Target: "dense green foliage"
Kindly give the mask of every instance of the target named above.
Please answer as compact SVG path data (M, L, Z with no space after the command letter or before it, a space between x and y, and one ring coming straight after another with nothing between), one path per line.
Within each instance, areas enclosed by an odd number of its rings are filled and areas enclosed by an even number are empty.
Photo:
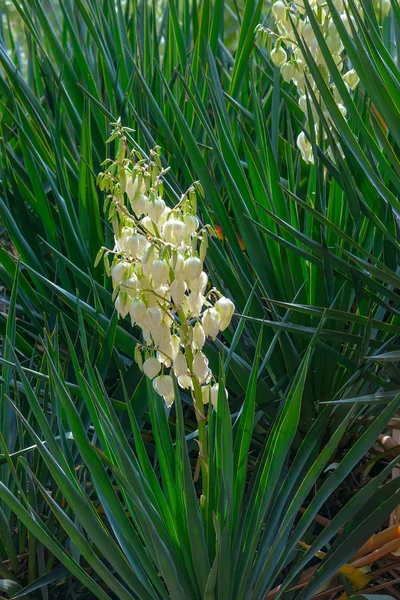
M398 0L381 28L367 0L363 18L349 1L359 32L351 36L337 20L343 43L362 83L353 95L345 89L322 38L319 44L349 114L344 119L305 47L304 51L329 113L320 113L320 136L309 133L315 164L305 165L295 144L304 120L293 85L283 83L265 48L255 36L256 25L270 21L263 2L167 2L67 0L44 7L40 0L14 2L24 26L25 57L4 13L0 38L0 213L4 242L0 250L0 276L6 291L0 329L4 340L0 404L0 557L10 559L11 572L0 562L0 575L11 580L23 570L22 582L32 586L28 597L57 598L53 583L65 579L71 598L83 597L89 589L97 598L260 599L279 582L285 590L314 558L314 553L335 540L315 576L297 597L310 598L366 540L400 501L400 482L387 481L391 468L382 461L375 477L353 497L321 533L313 531L312 520L369 449L399 407L398 335L400 331L399 258L399 154L400 78L395 44L400 22ZM109 123L118 119L135 130L130 139L144 154L157 143L170 170L166 178L166 196L173 202L197 179L206 192L198 216L222 229L222 239L212 238L206 266L213 283L235 302L238 314L224 338L206 346L213 370L224 376L231 396L209 420L211 496L207 511L198 503L193 476L197 451L195 421L189 396L182 395L168 415L132 360L138 331L116 317L103 265L93 266L100 245L112 247L113 234L102 214L103 197L94 183L108 149ZM298 540L312 540L311 550L300 554ZM323 472L335 457L340 465L328 473ZM332 0L326 1L338 20ZM299 520L300 507L308 509Z

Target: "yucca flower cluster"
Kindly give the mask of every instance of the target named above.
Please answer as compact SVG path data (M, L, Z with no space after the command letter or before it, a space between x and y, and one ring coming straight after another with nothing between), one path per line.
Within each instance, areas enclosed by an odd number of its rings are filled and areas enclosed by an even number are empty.
M346 109L337 88L329 77L329 73L324 57L305 9L303 0L297 0L290 2L283 0L278 0L273 3L271 11L276 24L277 32L272 31L262 26L258 26L258 32L267 37L271 37L276 41L270 55L272 62L280 69L282 77L287 83L291 81L296 85L299 95L299 105L308 120L308 111L311 107L315 130L317 135L319 117L312 100L307 102L307 81L314 93L316 100L321 103L322 110L326 111L316 84L308 68L304 57L293 30L293 24L303 40L328 85L342 115L346 117ZM359 78L354 68L349 68L344 56L344 47L328 6L325 0L309 0L309 4L324 36L325 40L343 80L349 91L354 91L359 82ZM313 154L311 144L305 133L301 132L297 139L297 145L305 162L313 163ZM356 27L353 17L347 13L344 0L334 0L335 6L347 31L351 33L352 26ZM391 7L390 0L379 0L379 7L381 12L384 16L389 12ZM305 128L309 128L307 122Z
M118 156L115 161L106 160L107 169L98 176L99 187L109 193L107 204L115 238L114 250L102 249L114 290L115 307L121 318L130 317L132 325L141 327L144 342L135 348L135 359L145 375L153 381L153 387L169 406L174 402L174 386L170 371L174 373L180 386L191 391L198 411L205 404L216 406L219 387L211 371L207 357L203 350L207 338L213 339L229 326L235 307L231 301L209 286L208 277L204 269L210 226L201 227L196 214L197 194L202 192L200 183L193 184L174 207L168 207L163 197L163 177L167 170L162 168L158 146L152 150L148 160L140 158L135 151L130 151L125 134L126 130L117 123L110 139L120 136Z

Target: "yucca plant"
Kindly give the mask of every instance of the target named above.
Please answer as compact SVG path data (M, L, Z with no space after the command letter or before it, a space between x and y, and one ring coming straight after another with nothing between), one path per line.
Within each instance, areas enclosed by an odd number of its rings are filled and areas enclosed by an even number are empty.
M351 2L349 8L355 18L358 34L341 27L332 3L328 2L350 60L362 81L354 96L342 89L348 119L342 117L310 55L303 50L328 112L316 109L321 136L306 128L315 162L306 166L295 144L304 117L292 84L282 84L255 27L271 24L262 2L125 3L123 6L110 0L51 3L46 13L41 2L15 3L24 27L26 63L6 18L0 40L1 94L1 218L15 251L1 248L1 278L10 292L18 273L9 312L16 321L1 316L4 345L1 429L4 431L4 456L15 456L2 468L5 504L2 507L12 540L13 515L6 506L43 514L45 492L39 508L11 498L18 493L13 468L17 453L26 454L26 439L35 435L48 443L58 436L66 453L74 445L67 478L69 495L78 476L72 470L78 463L85 466L95 505L103 508L115 536L113 512L100 496L99 481L92 474L96 451L79 440L72 431L88 432L93 445L101 452L99 462L114 479L120 518L129 519L142 545L146 509L141 513L127 486L125 450L142 479L134 457L143 456L138 433L126 418L131 405L140 429L157 432L158 441L149 456L155 456L155 477L146 470L160 504L157 534L178 563L184 591L198 596L212 588L214 577L217 597L261 597L286 575L283 592L304 566L288 552L295 551L328 489L332 492L385 426L389 414L394 414L398 391L398 259L397 199L399 166L397 131L399 76L393 50L400 12L396 1L381 30L371 9L362 14ZM208 251L208 270L213 283L234 300L238 310L234 329L206 348L215 373L222 355L234 424L232 443L245 423L243 406L252 406L250 387L255 395L257 427L251 448L258 465L242 506L241 489L232 490L231 469L238 469L238 455L230 452L230 422L226 406L214 417L210 430L225 427L227 436L211 435L216 476L215 528L210 514L199 514L194 501L194 522L204 532L207 562L196 565L188 538L183 547L190 552L185 563L161 506L159 485L181 520L190 497L191 486L175 491L168 476L173 464L184 460L183 426L177 402L178 437L173 427L171 445L163 408L156 404L132 359L138 332L117 319L101 267L93 267L99 246L112 244L112 231L104 224L95 178L105 153L108 125L120 116L124 125L135 129L132 141L145 156L158 143L163 148L163 160L172 167L166 177L166 196L173 203L194 180L201 180L205 195L198 215L221 232ZM78 406L80 422L71 422L70 396L64 394L51 433L44 423L50 408L39 396L44 413L26 407L38 407L23 378L14 378L15 351L24 369L45 373L33 381L38 390L49 375L57 397L66 377L67 389L82 397L83 393L49 344L43 366L42 329L63 314L65 329L61 328L59 346L66 352L69 337L86 327L87 349L81 347L73 371L90 356L96 356L104 388L85 374L96 400ZM330 435L350 457L336 479L332 477L306 517L292 530L296 510L306 498L309 484L326 464L335 446L329 446ZM61 486L60 469L67 468L55 445L51 466L45 445L32 467L35 492L56 482L53 498L70 515L76 506ZM140 573L145 573L147 593L171 594L171 580L158 562L167 555L135 546L140 551ZM304 594L311 594L347 559L341 537L336 543L333 563L329 558ZM64 546L50 549L82 581L83 573L65 554L72 528L55 530ZM309 17L332 79L340 86L339 78L311 14ZM52 538L29 519L29 539L41 548ZM119 559L132 568L133 548L116 538ZM185 409L185 432L191 441L197 437L192 411ZM27 422L25 430L18 423L6 397L13 397ZM287 410L292 415L286 441L276 434ZM379 505L396 483L372 496L367 513ZM297 492L309 461L320 460L301 492ZM134 598L143 590L130 577L127 590ZM123 437L106 398L110 398L120 417ZM112 581L120 584L123 573L112 563ZM322 547L325 537L311 546L306 561ZM355 450L348 449L351 436L365 440ZM233 574L224 588L225 558ZM309 343L324 316L310 358ZM99 578L106 574L98 563L89 563ZM351 554L366 537L355 534ZM30 581L36 576L34 552L31 555ZM110 422L119 435L107 442ZM25 533L23 529L17 551L25 551ZM280 451L283 469L270 460ZM292 399L301 378L301 415L298 417L300 390ZM296 503L289 509L289 498L298 493ZM183 535L189 535L189 521L183 523ZM318 100L309 88L308 103ZM324 154L328 142L333 154L330 158ZM284 479L288 468L295 481ZM51 567L39 565L43 576Z

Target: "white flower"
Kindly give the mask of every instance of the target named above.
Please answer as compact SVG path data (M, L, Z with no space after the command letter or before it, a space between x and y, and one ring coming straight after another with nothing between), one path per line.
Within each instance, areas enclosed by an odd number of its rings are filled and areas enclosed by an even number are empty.
M293 64L289 62L287 62L282 65L281 69L281 73L282 77L286 82L290 82L293 77L295 73L295 69Z
M193 293L202 294L204 294L208 281L208 276L203 270L197 278L190 281L190 288Z
M155 245L151 245L146 251L141 260L141 265L143 270L143 274L148 276L151 272L151 267L153 263L158 257L158 252L154 246Z
M197 378L200 384L207 383L211 376L211 372L208 366L208 360L206 356L205 356L203 352L197 352L193 360L192 367L192 372Z
M146 360L143 365L143 371L146 376L150 379L152 379L157 376L160 371L161 367L160 363L156 358L152 357Z
M219 384L216 384L211 387L210 394L210 396L211 402L215 410L217 408L219 391ZM228 399L228 393L226 389L227 388L224 388L226 399Z
M188 235L193 235L197 230L199 226L199 221L196 216L188 214L184 218L184 222L186 226L186 231Z
M171 296L174 303L178 308L182 305L185 298L185 294L187 287L185 282L177 279L176 279L171 283L170 290Z
M218 311L214 307L206 310L203 314L202 321L202 326L206 337L210 337L214 340L218 334L221 322L221 317Z
M191 315L195 317L199 316L201 312L203 305L204 301L204 297L200 294L199 294L192 292L188 297L188 305L190 312Z
M168 407L171 407L174 402L175 397L173 392L169 395L164 397L165 402Z
M160 327L162 316L161 310L158 308L149 308L145 313L143 320L144 325L152 332L156 330Z
M154 236L156 233L155 225L151 218L148 216L144 216L140 221L141 226L149 233Z
M115 302L115 308L120 316L122 317L120 318L125 318L129 311L131 303L131 299L129 297L126 293L120 293L117 298Z
M201 349L204 346L205 342L205 335L204 330L202 326L199 322L196 322L195 326L193 328L193 343L196 345L197 349Z
M187 388L193 389L193 385L192 378L189 376L191 375L183 375L178 378L178 385L184 389L189 389Z
M140 191L141 186L141 182L140 178L134 175L131 177L129 177L126 183L126 188L125 190L128 197L131 202L132 202L135 197Z
M153 222L157 224L160 220L162 214L163 214L165 207L165 203L162 199L162 198L159 197L154 199L154 201L150 201L148 205L148 214L150 218Z
M167 282L169 278L169 266L165 260L160 259L156 259L152 264L151 269L151 274L157 286Z
M178 252L174 252L169 262L169 264L175 275L175 278L180 278L180 276L183 272L184 263L184 259L182 255Z
M169 352L171 349L170 345L171 341L171 337L170 328L165 323L161 323L159 326L153 329L150 329L154 345L160 349L168 358L169 356Z
M185 260L183 270L184 275L185 279L190 281L195 279L200 276L203 266L202 262L199 258L195 257L190 257Z
M313 158L312 151L312 147L309 141L304 132L301 132L298 137L297 140L297 145L300 150L300 151L305 162L312 162Z
M113 285L115 287L121 283L126 276L131 266L129 262L122 261L113 266L111 270L111 273Z
M131 319L132 326L136 325L135 324L135 323L140 324L143 320L145 317L147 309L146 308L145 304L140 300L136 300L131 304L129 312Z
M136 198L130 200L131 207L133 211L138 217L142 215L146 215L148 210L148 201L147 197L143 194L139 194Z
M301 34L304 38L307 44L311 46L311 44L315 38L315 35L312 26L309 22L305 22L302 27L301 30Z
M126 251L130 253L134 258L140 258L144 253L147 249L148 245L147 239L141 234L134 234L126 239L125 245Z
M129 292L131 295L133 290L137 290L136 291L141 289L141 285L139 280L136 275L132 275L131 277L123 282L123 285Z
M187 230L186 226L184 222L178 219L171 219L166 221L162 228L162 234L165 240L169 243L178 246L182 243L186 235Z
M187 374L188 368L187 361L185 356L182 352L178 352L178 353L173 363L173 369L175 374L179 379L179 377Z
M210 385L206 385L201 387L202 397L202 401L204 405L208 404L210 399Z
M170 397L174 392L173 381L171 376L167 375L160 375L153 380L153 387L156 392L160 395L166 397Z
M286 63L287 59L287 54L283 48L281 47L275 47L271 52L270 56L273 63L278 67L282 67L283 64Z
M215 304L215 308L219 313L221 317L220 331L224 331L229 325L232 317L235 310L235 306L231 300L225 297L221 297Z
M180 349L180 338L175 333L171 338L171 345L172 351L171 358L174 360L178 353Z

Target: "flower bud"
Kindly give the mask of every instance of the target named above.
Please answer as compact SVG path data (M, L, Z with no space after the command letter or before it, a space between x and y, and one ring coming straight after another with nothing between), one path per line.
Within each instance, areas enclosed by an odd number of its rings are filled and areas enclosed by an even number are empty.
M202 326L199 322L196 322L195 326L193 328L193 343L195 344L196 348L196 349L200 349L204 346L205 342L205 335L204 330Z
M147 309L146 308L145 304L140 300L136 300L131 304L129 312L131 319L132 326L134 326L136 322L137 324L141 324L141 323L145 317Z
M144 253L147 249L148 245L147 239L143 235L139 234L134 234L127 238L125 243L126 251L130 253L134 258L140 258Z
M154 357L151 357L146 360L143 365L143 371L146 376L150 379L154 379L158 374L160 372L161 366L160 362Z
M287 55L285 51L282 47L275 47L271 52L270 56L272 61L275 65L275 66L280 67L287 61Z
M160 259L156 259L152 264L151 269L151 274L157 286L167 282L169 279L169 267L165 260Z
M202 271L203 267L203 263L199 258L195 257L189 257L184 263L183 272L185 279L190 281L199 277Z
M165 208L165 202L159 197L158 197L153 200L155 201L150 201L148 205L148 214L150 218L154 223L158 223Z
M208 366L208 360L203 352L197 352L193 360L192 367L192 371L199 381L200 385L207 382L211 376L211 372Z
M156 392L160 395L167 397L171 396L174 392L173 381L171 376L167 375L160 375L153 380L153 387Z
M112 280L114 288L115 287L120 284L127 275L128 272L131 266L132 265L128 262L123 261L118 263L112 267L111 272Z
M185 294L187 287L185 282L177 279L176 279L171 283L170 290L171 296L175 306L180 307L183 303L185 298Z
M177 357L176 355L173 365L173 369L175 374L179 379L179 377L187 374L188 368L187 361L185 356L182 352L178 352Z
M178 246L181 244L185 237L187 232L186 226L184 222L178 219L170 219L164 224L162 230L162 234L165 240L169 243Z
M235 306L231 300L225 297L221 297L215 304L215 308L219 313L221 317L220 330L223 331L229 326L232 317L235 310Z
M210 396L211 402L215 410L217 408L219 391L219 384L216 384L211 387L210 394ZM224 388L226 399L228 399L228 393L226 389L227 388Z
M202 321L202 326L206 337L210 337L214 340L218 334L221 322L221 317L218 311L214 307L206 310L203 314Z

